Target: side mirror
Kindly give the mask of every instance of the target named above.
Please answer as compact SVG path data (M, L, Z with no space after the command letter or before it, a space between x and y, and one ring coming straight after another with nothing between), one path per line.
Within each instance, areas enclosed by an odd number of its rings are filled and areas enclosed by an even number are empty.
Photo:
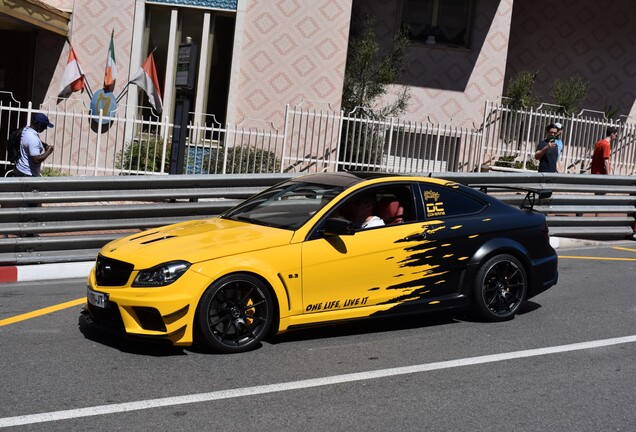
M342 218L330 218L325 221L325 223L323 231L323 235L328 236L351 235L355 235L355 228L352 222L346 219Z

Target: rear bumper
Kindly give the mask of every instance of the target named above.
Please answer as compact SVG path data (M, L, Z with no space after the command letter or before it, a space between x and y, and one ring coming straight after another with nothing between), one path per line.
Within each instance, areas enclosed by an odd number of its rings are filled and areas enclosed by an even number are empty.
M532 263L532 283L528 292L527 299L529 299L545 291L558 283L558 257L555 253L554 255L538 260L534 260Z

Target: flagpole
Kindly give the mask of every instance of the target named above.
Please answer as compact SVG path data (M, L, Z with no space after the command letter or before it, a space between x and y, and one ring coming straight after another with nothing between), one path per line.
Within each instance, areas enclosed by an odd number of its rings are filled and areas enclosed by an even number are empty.
M122 91L118 97L116 99L117 104L126 93L127 93L129 85L130 85L130 81L129 81L122 90Z
M93 93L89 83L87 79L86 78L85 74L82 74L82 76L87 87L87 91L89 95L89 98L92 99L93 97Z

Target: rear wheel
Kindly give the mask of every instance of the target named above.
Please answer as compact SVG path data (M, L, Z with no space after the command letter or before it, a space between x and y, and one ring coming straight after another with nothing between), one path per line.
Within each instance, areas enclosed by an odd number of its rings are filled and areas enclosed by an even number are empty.
M273 313L272 298L265 284L258 279L250 275L233 275L222 278L205 291L197 308L197 322L201 340L205 345L219 352L231 353L242 352L255 348L266 334L271 325Z
M480 269L476 276L474 290L474 298L477 311L484 318L490 321L503 321L513 317L526 297L528 285L526 273L522 264L513 255L502 254L489 259Z

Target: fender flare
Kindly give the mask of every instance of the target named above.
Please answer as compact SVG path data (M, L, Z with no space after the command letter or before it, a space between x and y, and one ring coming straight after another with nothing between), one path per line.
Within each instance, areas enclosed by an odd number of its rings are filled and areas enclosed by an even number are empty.
M526 275L528 279L528 287L532 286L532 276L531 271L532 265L528 251L522 244L509 238L499 237L489 240L480 246L471 257L468 263L467 269L464 281L469 283L467 291L472 291L472 283L475 276L480 267L484 263L490 258L496 255L503 254L510 254L520 260L526 271Z

